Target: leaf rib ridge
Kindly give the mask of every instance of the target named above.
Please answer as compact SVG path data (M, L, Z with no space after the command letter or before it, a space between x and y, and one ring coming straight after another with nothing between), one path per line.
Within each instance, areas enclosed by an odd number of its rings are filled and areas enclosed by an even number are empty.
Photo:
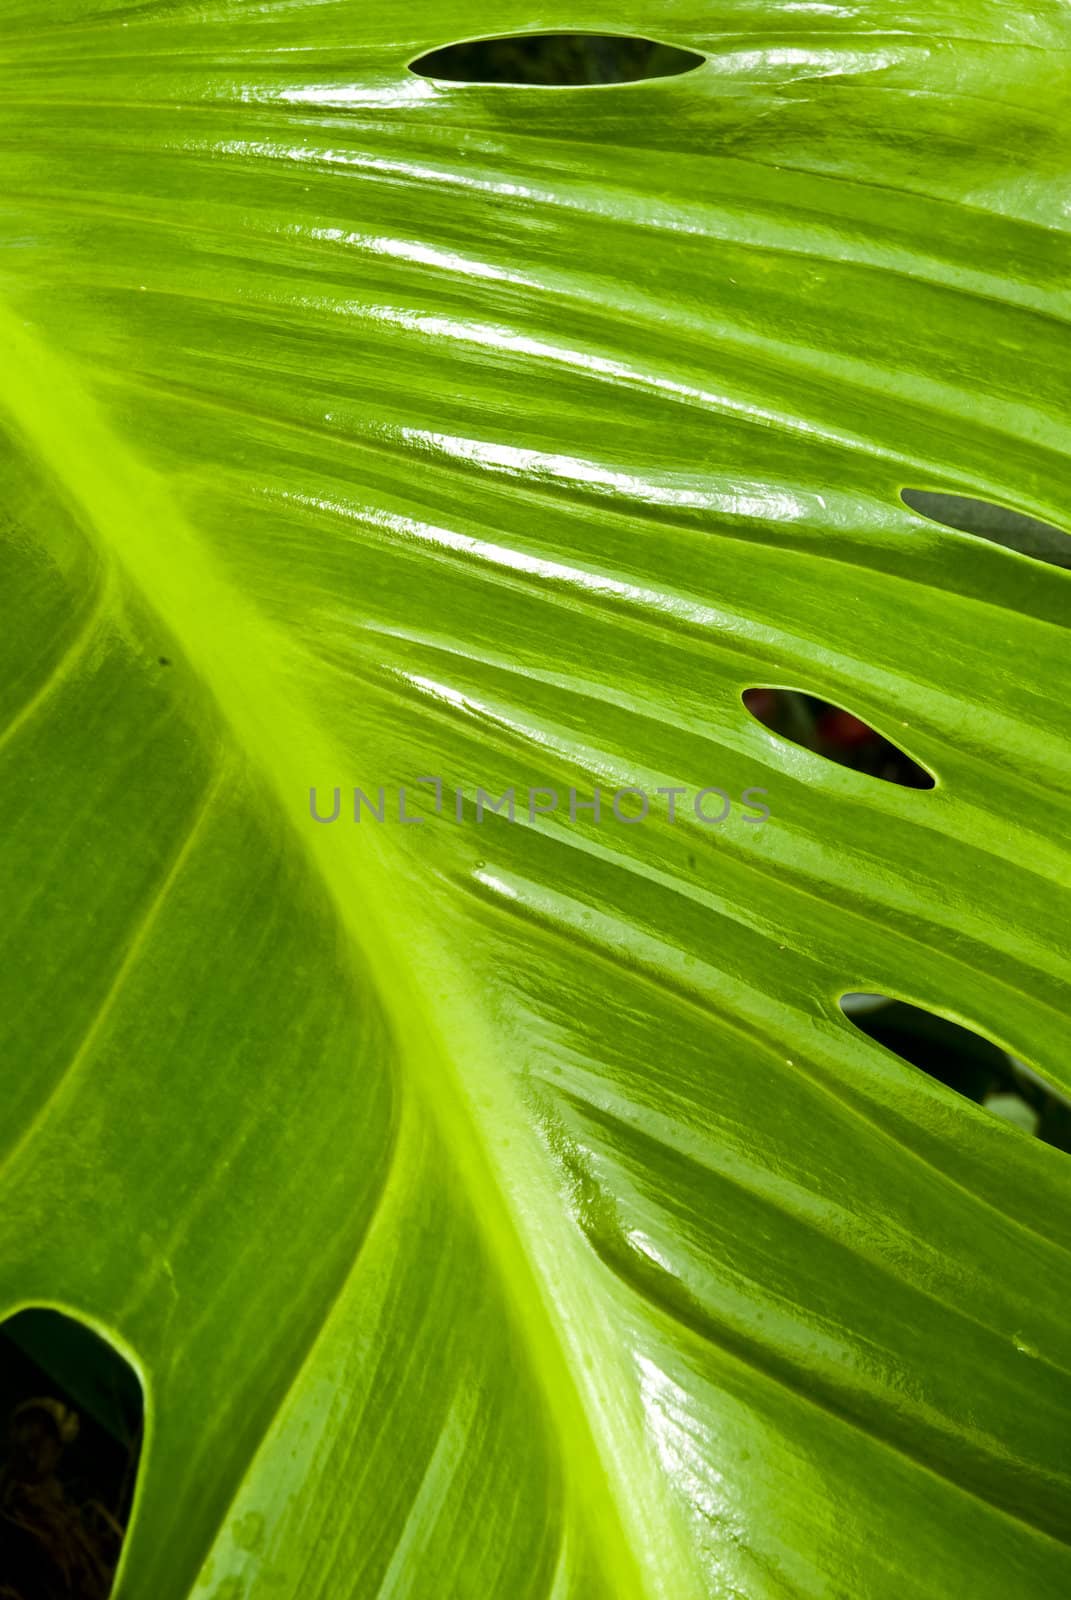
M87 607L84 620L62 654L30 697L16 712L4 728L0 730L0 753L17 738L22 729L32 721L77 669L100 634L108 602L111 597L108 584L103 582L92 603Z
M207 786L190 824L185 830L134 931L115 970L111 983L85 1031L78 1047L45 1098L0 1163L3 1168L15 1165L40 1128L48 1119L88 1060L148 942L169 896L195 849L222 783L222 774L218 774Z

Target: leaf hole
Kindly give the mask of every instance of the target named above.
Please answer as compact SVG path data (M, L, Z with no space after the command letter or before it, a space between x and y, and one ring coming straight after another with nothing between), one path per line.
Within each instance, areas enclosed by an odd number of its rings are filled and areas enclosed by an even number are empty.
M17 1312L0 1325L0 1593L22 1600L108 1600L118 1563L133 1498L143 1431L143 1395L136 1372L114 1347L78 1320L51 1309L33 1308Z
M840 998L840 1008L851 1023L869 1038L948 1087L1029 1134L1064 1151L1071 1152L1071 1102L1050 1087L1033 1070L975 1031L920 1007L880 994L847 993Z
M984 500L953 494L906 488L901 491L901 499L907 507L932 521L992 542L1035 560L1064 569L1071 569L1071 535L1041 520Z
M851 770L908 788L929 789L935 787L934 777L905 752L855 714L809 693L777 687L750 687L743 692L742 702L751 715L776 735Z
M679 75L701 66L705 58L695 52L637 36L577 32L498 36L460 42L432 50L409 64L409 71L422 77L474 84L506 84L551 87L570 87L621 84Z

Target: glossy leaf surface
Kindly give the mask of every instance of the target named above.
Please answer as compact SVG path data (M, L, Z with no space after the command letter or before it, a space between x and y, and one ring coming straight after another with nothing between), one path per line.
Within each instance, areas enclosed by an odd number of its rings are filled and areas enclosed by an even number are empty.
M857 1033L837 1004L843 992L885 993L966 1023L1067 1091L1068 573L911 513L904 486L988 500L1068 529L1068 7L1063 3L616 4L596 17L506 3L4 1L2 20L4 522L1 637L0 1316L29 1304L67 1307L113 1337L145 1378L149 1426L119 1594L129 1600L601 1600L1058 1599L1069 1590L1068 1162ZM453 40L581 27L646 36L708 58L683 77L579 90L434 83L406 64ZM853 773L762 728L740 702L753 684L791 687L847 708L937 777L927 792ZM476 817L475 792L686 789L676 822L663 797L640 826L591 813ZM769 821L698 822L691 795L765 789ZM391 820L352 822L351 789L384 785ZM314 823L308 797L340 786L340 820ZM398 787L424 824L397 821Z

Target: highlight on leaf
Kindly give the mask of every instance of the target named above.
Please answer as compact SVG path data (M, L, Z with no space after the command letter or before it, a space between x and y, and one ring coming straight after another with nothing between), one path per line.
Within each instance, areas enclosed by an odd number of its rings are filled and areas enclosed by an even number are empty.
M934 777L914 759L854 713L817 696L799 690L774 687L751 687L743 692L742 701L749 714L775 734L837 764L900 786L924 790L935 787Z
M551 87L571 87L622 84L678 76L702 66L705 57L695 52L637 36L602 34L580 31L499 36L459 42L432 50L409 64L411 72L427 78L474 84L506 84Z

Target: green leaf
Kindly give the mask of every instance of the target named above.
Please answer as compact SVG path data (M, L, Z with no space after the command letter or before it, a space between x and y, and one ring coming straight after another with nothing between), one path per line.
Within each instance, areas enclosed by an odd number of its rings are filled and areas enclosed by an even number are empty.
M131 1356L149 1397L139 1488L117 1594L128 1600L529 1600L797 1600L1056 1600L1069 1590L1068 1160L862 1037L838 1008L843 992L885 993L972 1027L1067 1092L1068 573L910 512L902 488L987 500L1067 529L1070 21L1064 0L833 4L619 5L595 17L501 3L8 0L3 13L3 559L0 1312L43 1304L79 1314ZM704 67L673 79L579 89L433 84L405 64L456 39L586 26L702 51ZM804 690L854 712L937 776L933 791L906 790L833 765L761 728L739 699L754 684ZM640 826L587 812L476 816L475 792L685 788L674 823L662 796ZM391 819L350 821L352 789L384 785ZM724 824L697 821L691 796L717 786L734 802ZM340 820L313 822L308 793L340 786ZM761 826L739 804L749 786L769 791ZM397 821L398 787L424 824Z

